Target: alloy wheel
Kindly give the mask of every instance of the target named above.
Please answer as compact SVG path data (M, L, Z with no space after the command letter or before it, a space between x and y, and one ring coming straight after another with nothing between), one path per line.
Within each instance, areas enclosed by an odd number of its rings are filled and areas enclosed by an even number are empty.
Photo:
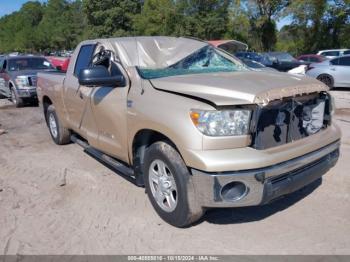
M160 159L155 159L151 164L149 168L149 182L152 195L159 207L166 212L170 212L174 211L177 205L178 199L176 183L174 177L171 172L167 165Z

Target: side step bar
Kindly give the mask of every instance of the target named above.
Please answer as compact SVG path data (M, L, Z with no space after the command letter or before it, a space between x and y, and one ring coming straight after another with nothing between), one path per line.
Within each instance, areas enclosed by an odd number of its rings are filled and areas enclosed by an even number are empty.
M137 185L135 176L134 171L133 169L125 165L114 158L109 156L98 150L89 145L88 143L82 140L75 135L71 135L71 141L79 145L84 148L84 152L91 156L110 169L130 182L136 185Z

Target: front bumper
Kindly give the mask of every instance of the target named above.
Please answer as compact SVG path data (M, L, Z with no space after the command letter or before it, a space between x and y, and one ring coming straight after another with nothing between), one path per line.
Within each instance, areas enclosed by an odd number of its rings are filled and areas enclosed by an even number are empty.
M31 88L33 89L19 89L18 88L17 93L20 98L22 98L37 99L37 93L36 88Z
M192 169L193 179L195 192L198 202L204 207L226 207L253 206L267 203L279 197L293 192L309 184L322 176L332 167L336 164L339 154L340 141L335 142L317 150L299 157L271 166L255 169L230 172L210 173ZM241 196L231 199L224 194L224 190L235 183L244 184L245 188L242 192Z

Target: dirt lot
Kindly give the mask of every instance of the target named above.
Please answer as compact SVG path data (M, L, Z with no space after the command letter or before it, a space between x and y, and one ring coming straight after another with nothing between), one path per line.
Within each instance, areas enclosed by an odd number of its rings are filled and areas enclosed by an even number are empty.
M188 229L177 229L166 224L154 212L142 188L136 187L111 171L84 153L78 145L56 146L51 140L40 108L32 107L17 109L4 100L0 100L0 129L4 129L7 133L0 135L0 254L172 254L345 254L350 254L350 92L342 90L333 92L338 108L335 118L343 131L343 136L340 162L324 178L322 183L317 182L306 188L268 206L217 210L210 211L199 223Z

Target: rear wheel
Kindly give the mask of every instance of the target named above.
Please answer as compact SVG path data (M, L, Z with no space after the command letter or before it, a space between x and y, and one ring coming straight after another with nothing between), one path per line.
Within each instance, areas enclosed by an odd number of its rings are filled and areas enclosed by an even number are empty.
M318 76L317 79L318 80L322 82L327 85L330 89L333 89L334 87L334 81L332 76L326 74L322 74Z
M172 225L178 227L184 227L189 225L197 220L203 215L204 211L196 202L190 173L178 152L168 143L164 142L156 142L149 147L146 152L144 164L145 184L146 190L151 203L158 214L163 220Z
M56 144L61 145L67 144L70 143L70 131L62 125L57 116L55 109L53 105L50 105L47 110L46 117L47 125L49 129L52 138Z
M17 108L23 106L23 99L19 97L18 96L18 95L14 88L12 86L10 89L11 95L10 100L11 98L11 101Z

